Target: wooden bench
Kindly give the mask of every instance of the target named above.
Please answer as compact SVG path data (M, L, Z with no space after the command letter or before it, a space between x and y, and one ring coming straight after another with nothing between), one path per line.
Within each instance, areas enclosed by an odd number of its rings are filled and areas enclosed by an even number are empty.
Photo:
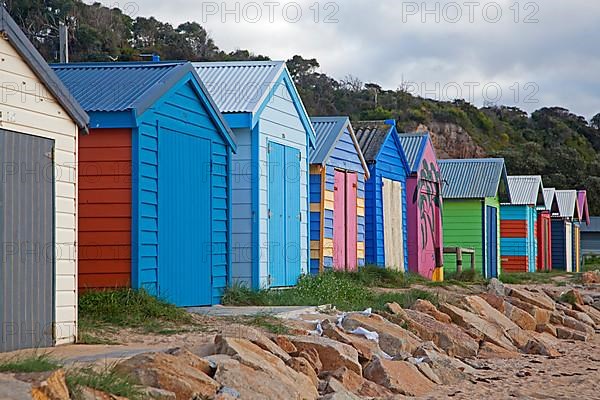
M456 262L457 270L456 268L457 273L461 273L463 264L463 254L469 254L471 257L471 270L475 272L475 250L470 248L450 247L446 247L442 250L444 254L456 254Z

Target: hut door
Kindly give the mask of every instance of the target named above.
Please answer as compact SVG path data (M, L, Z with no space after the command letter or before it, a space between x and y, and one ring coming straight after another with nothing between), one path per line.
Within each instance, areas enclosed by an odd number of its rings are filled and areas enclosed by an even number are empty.
M301 217L300 204L300 180L301 174L300 161L300 151L294 148L272 142L268 144L268 194L269 270L269 287L285 287L295 285L301 273L301 253L300 230Z
M491 278L498 277L498 257L497 214L498 210L494 207L486 206L486 236L487 240L486 247L486 278L490 279Z
M54 196L53 140L8 131L0 130L0 348L0 352L12 351L25 348L48 347L54 344L53 334L55 287ZM66 257L71 249L61 249Z
M176 134L162 128L159 135L158 204L158 224L159 228L158 241L159 266L158 271L159 295L178 306L193 306L210 305L212 301L212 216L211 208L212 190L212 178L207 169L211 161L211 140L183 134Z
M573 271L575 272L579 272L580 270L580 227L574 223L573 228L573 247L574 251L573 258Z
M383 198L384 241L385 263L387 268L404 271L404 250L403 227L402 191L402 187L400 182L383 178L383 186L382 190Z
M334 256L333 265L335 270L343 270L354 271L357 267L357 207L356 201L357 193L357 177L356 173L345 172L336 170L334 178Z
M565 253L566 261L565 259L566 265L566 272L573 272L573 244L572 227L573 229L572 223L568 222L565 225Z

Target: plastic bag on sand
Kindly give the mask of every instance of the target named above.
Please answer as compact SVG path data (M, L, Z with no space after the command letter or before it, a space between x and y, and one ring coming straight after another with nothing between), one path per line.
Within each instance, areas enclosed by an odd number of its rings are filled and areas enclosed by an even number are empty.
M323 335L323 331L322 326L320 321L317 321L316 324L315 330L311 331L308 332L309 335L314 336L321 336Z
M368 308L366 309L360 313L363 314L361 315L370 316L372 313L372 308Z
M358 327L349 333L357 335L361 335L363 336L369 340L377 342L379 341L379 336L377 332L371 331L368 330L362 327Z

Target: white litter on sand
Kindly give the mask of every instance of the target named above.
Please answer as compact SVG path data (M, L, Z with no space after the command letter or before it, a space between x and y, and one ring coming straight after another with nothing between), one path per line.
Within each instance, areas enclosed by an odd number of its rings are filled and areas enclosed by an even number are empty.
M379 336L377 332L371 331L368 330L362 327L358 327L349 333L357 335L361 335L363 336L369 340L377 342L379 342Z

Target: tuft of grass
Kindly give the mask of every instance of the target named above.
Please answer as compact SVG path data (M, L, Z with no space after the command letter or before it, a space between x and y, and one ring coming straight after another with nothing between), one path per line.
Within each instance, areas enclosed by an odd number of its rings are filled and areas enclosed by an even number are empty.
M285 335L289 334L290 330L283 322L282 320L271 315L267 313L257 315L239 318L237 322L245 325L249 325L261 328L271 333L279 335Z
M119 396L134 400L142 400L143 395L137 382L130 377L119 372L115 369L115 365L109 365L99 369L95 369L91 367L86 367L70 370L66 376L66 380L71 396L76 400L83 400L82 387L89 387L115 396Z
M568 291L568 292L562 294L559 299L560 302L567 303L573 305L577 304L577 299L575 295L572 291Z
M115 290L89 291L82 294L79 299L79 310L80 324L85 328L101 327L105 325L133 328L142 328L149 332L153 331L153 327L160 326L163 330L167 324L189 324L193 322L191 315L184 310L151 295L144 290L122 289Z
M36 354L31 355L11 358L4 360L0 360L0 372L23 373L45 372L60 369L62 366L59 361L54 359L47 353Z
M419 298L436 301L435 295L421 290L411 290L400 292L394 292L378 293L366 287L361 278L351 273L327 272L316 276L304 276L300 278L297 287L281 290L254 290L238 285L227 288L223 298L223 304L241 306L310 306L326 304L331 304L343 311L351 311L362 310L370 307L376 310L385 310L385 303L394 301L405 307L411 306Z

